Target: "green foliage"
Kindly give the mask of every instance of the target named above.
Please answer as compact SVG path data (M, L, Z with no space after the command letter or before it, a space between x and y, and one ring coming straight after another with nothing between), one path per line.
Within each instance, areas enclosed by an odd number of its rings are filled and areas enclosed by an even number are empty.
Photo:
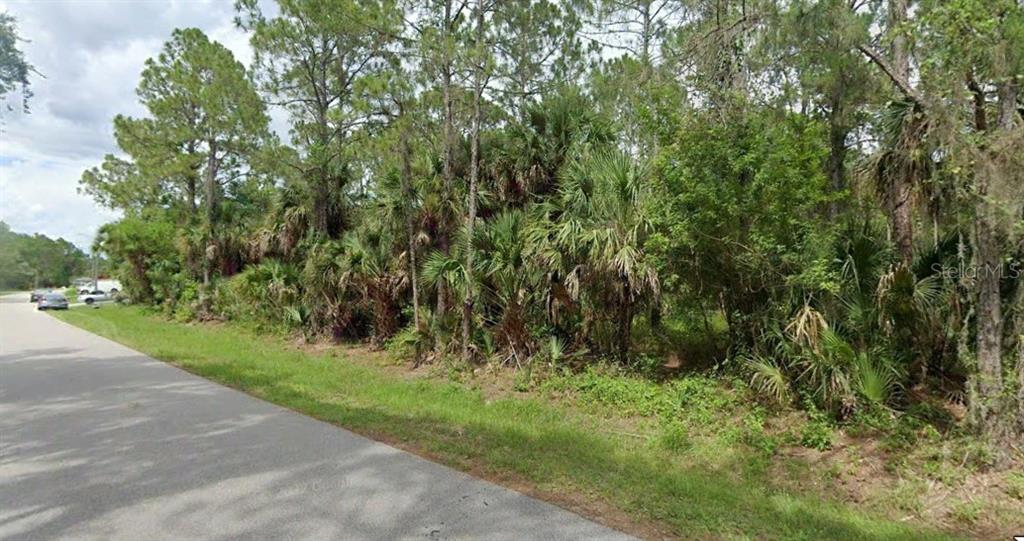
M198 313L198 301L199 299L198 286L195 282L188 282L185 286L181 288L177 294L173 307L173 316L174 320L180 323L184 323L194 320Z
M7 290L12 289L30 289L36 287L56 287L69 285L72 280L87 270L86 256L80 249L64 239L51 239L43 234L29 235L13 232L7 224L0 220L0 288Z
M801 431L800 438L800 442L803 446L821 451L823 451L831 448L834 442L834 430L826 414L811 405L807 408L809 420L804 426Z
M961 502L954 507L952 513L953 518L959 522L966 524L972 524L978 521L984 509L984 504L980 502Z
M883 362L873 360L863 353L856 357L854 365L854 388L858 394L870 403L876 405L887 403L898 385L897 375L892 368L885 366Z
M935 430L948 438L951 419L911 427L922 404L967 398L976 418L1006 417L998 427L1024 427L1016 379L1022 323L1020 265L1022 141L1018 81L1024 65L1024 10L1012 0L922 0L904 14L897 3L793 0L789 2L532 2L494 6L431 1L280 0L274 10L254 0L239 0L237 24L252 38L252 71L197 29L177 29L142 74L137 91L146 116L113 119L120 152L82 174L80 190L124 216L102 230L96 247L115 263L133 301L161 306L180 319L215 317L301 333L308 339L360 340L391 349L413 363L448 362L465 346L459 377L475 373L470 361L517 368L517 388L531 389L544 369L557 373L544 387L572 394L589 407L660 420L670 449L736 408L736 395L753 394L774 414L805 408L813 417L800 439L817 448L829 445L832 422L888 433L901 448ZM760 413L729 424L729 438L771 455L779 443ZM289 115L286 142L269 133L265 103L278 103ZM32 270L9 251L0 254L5 281L24 283ZM978 400L981 373L992 382L991 399ZM676 421L686 421L687 435L674 434ZM1014 430L987 431L1012 441Z
M726 460L727 470L711 469L702 457L688 456L679 460L675 454L687 452L686 435L678 425L667 429L663 445L641 445L634 439L596 429L571 408L530 397L487 398L477 390L447 381L401 377L364 361L359 350L341 349L318 355L299 351L284 341L229 324L212 326L174 324L146 314L136 306L99 310L71 310L60 317L200 375L311 416L365 434L383 435L426 450L443 463L463 469L479 468L572 493L583 491L664 526L670 534L685 536L745 535L749 531L770 539L817 538L862 540L947 539L951 537L924 525L901 522L851 508L806 491L769 488L756 473ZM715 395L716 381L699 377L684 387L695 401Z
M658 437L657 441L660 446L670 451L679 452L684 451L689 447L690 443L689 434L686 426L678 422L668 422L662 428L661 432Z
M777 404L785 404L790 400L791 392L788 377L782 367L776 362L770 359L758 356L745 361L751 372L751 387L760 395Z
M699 113L683 122L671 146L665 148L659 163L661 187L654 216L659 232L647 242L667 286L679 292L696 292L707 297L707 303L723 307L736 346L752 345L763 340L771 321L784 317L778 312L799 295L834 289L837 278L825 270L832 229L820 221L820 212L829 197L827 183L820 166L824 153L820 124L795 115L778 115L768 110L723 122Z
M16 19L5 11L0 14L0 98L4 98L16 88L20 87L22 95L22 109L28 113L28 102L31 96L29 75L35 71L34 67L26 60L18 42L23 41L18 32Z
M133 216L127 216L121 220L101 226L96 243L112 259L121 263L117 271L129 298L137 302L175 302L181 292L177 248L175 244L175 229L173 224L156 216L150 219Z
M544 383L545 388L552 391L569 391L577 394L583 402L608 408L621 415L630 416L667 416L678 408L679 402L670 391L655 383L643 379L624 377L610 368L611 373L606 373L597 367L590 367L578 374L570 374L553 377Z
M258 323L267 322L288 327L301 327L304 322L303 315L299 306L299 272L296 266L274 260L266 260L256 265L250 266L228 280L219 288L214 310L227 317Z

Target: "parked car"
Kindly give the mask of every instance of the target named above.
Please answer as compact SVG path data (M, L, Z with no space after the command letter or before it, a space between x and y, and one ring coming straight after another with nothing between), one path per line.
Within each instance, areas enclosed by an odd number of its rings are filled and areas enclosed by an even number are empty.
M67 298L63 294L55 293L47 293L42 295L38 302L37 307L38 310L67 310L69 305Z
M87 305L91 305L97 302L107 301L112 300L113 296L109 293L96 289L98 290L93 290L83 295L79 295L79 300Z
M37 289L39 290L34 290L30 292L30 303L37 303L42 297L51 292L47 290Z
M83 284L76 283L75 285L80 295L86 295L96 290L106 291L112 296L116 296L119 291L121 286L120 282L116 280L103 279L95 281L90 280Z

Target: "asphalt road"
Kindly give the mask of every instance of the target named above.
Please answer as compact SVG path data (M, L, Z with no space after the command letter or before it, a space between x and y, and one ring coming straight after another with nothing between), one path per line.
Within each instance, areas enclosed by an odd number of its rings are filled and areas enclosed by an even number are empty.
M628 539L624 535L551 505L204 380L34 310L25 296L0 298L0 539L98 539L111 540L206 539L509 539Z

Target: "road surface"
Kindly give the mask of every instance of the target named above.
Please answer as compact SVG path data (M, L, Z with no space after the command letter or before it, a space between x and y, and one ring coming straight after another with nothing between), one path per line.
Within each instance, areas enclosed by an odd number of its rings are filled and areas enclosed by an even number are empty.
M628 539L624 535L561 509L210 382L35 311L25 295L0 300L0 539L96 539L111 540L206 539L509 539Z

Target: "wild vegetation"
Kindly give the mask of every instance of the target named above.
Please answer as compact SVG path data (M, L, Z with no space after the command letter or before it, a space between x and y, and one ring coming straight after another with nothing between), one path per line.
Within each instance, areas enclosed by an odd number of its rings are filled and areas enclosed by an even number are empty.
M741 381L692 374L659 383L604 367L557 373L532 386L505 378L501 370L472 373L435 364L412 371L387 352L373 352L365 346L309 344L237 323L206 325L170 322L150 308L106 306L100 309L76 308L56 316L218 382L557 503L609 525L649 539L806 539L862 540L1011 538L1024 511L1024 478L1018 473L990 474L991 454L962 436L940 435L914 415L895 422L881 415L873 421L894 423L876 449L850 444L820 412L805 420L771 411L751 400L752 390Z
M67 286L71 280L87 270L86 255L73 244L61 238L53 239L41 234L30 235L13 232L7 224L0 220L0 290L25 290L35 287Z
M81 190L124 215L102 229L96 247L121 265L121 278L134 302L157 306L180 320L234 319L300 333L308 340L360 341L401 352L410 365L510 367L524 386L561 385L579 391L596 368L663 382L688 374L745 385L769 418L800 409L813 421L799 439L809 447L828 448L836 423L897 435L903 422L928 425L940 440L964 433L991 448L995 468L1018 461L1024 434L1024 108L1024 6L1014 0L583 0L511 2L492 0L281 0L271 16L253 0L239 0L236 23L250 35L255 60L248 68L197 29L178 29L142 73L137 94L148 115L113 119L120 152L82 175ZM272 109L288 114L287 137L268 128Z

